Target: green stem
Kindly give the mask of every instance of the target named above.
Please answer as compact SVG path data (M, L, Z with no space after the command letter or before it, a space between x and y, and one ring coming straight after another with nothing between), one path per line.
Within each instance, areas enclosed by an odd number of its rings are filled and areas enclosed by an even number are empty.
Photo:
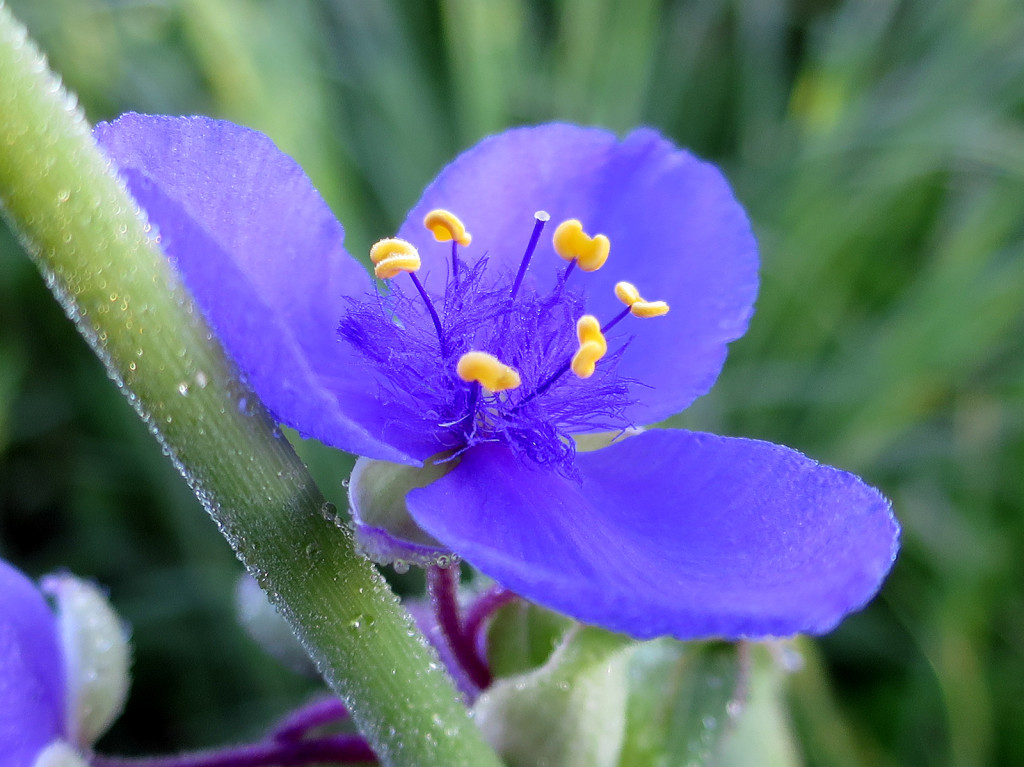
M0 204L57 298L214 519L238 555L289 621L385 765L499 765L497 759L470 721L449 680L376 570L355 552L351 532L336 523L333 512L286 441L234 372L172 269L159 251L135 205L93 142L87 122L26 33L0 0Z

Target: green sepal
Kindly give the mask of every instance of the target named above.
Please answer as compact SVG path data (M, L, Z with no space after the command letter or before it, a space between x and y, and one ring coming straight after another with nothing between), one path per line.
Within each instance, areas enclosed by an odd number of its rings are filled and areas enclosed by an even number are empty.
M731 730L726 736L716 767L746 767L754 763L761 767L799 767L803 762L795 741L790 723L786 695L790 672L780 660L781 654L793 652L789 646L758 644L749 646L751 667L747 699Z
M350 478L348 494L350 507L356 526L356 542L365 555L381 564L395 564L397 570L412 563L424 567L440 564L446 566L453 561L450 551L418 526L409 512L406 503L406 495L413 489L425 487L447 474L457 465L458 461L427 462L419 467L360 457L356 462ZM382 536L374 531L381 531L387 535Z
M568 617L522 600L517 600L499 609L492 621L488 632L487 653L490 667L496 678L526 673L544 664L574 624Z
M629 703L627 733L619 766L624 767L662 767L666 765L713 765L736 716L740 715L745 698L747 667L741 646L724 642L684 643L665 638L645 643L633 654L629 669Z
M626 721L628 661L637 645L628 638L591 627L575 627L565 634L563 640L543 665L529 672L500 679L480 696L474 707L475 718L486 738L510 767L557 765L561 767L615 767L619 762Z

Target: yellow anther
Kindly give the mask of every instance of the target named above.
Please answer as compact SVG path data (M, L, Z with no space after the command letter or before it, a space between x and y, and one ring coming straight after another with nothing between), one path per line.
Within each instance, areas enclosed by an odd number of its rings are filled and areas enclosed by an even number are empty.
M553 245L558 255L568 262L575 259L580 269L587 272L597 271L606 261L610 251L610 241L605 235L599 234L592 237L585 233L579 220L571 219L561 223L556 229L553 236Z
M438 242L455 241L464 248L470 244L472 237L466 230L462 221L451 212L443 209L436 209L429 212L424 219L424 226L431 231Z
M633 304L630 308L631 314L639 318L651 318L661 316L667 314L669 310L669 305L663 301L655 301L651 302L645 301L641 301Z
M632 283L621 281L614 286L614 291L616 296L621 302L627 306L631 306L638 301L642 300L637 288Z
M398 255L405 256L418 256L418 251L412 244L405 240L397 238L386 238L378 241L372 246L369 254L372 263L377 264L390 257Z
M421 261L417 250L410 242L397 238L387 238L379 241L373 245L370 251L370 258L374 266L374 274L381 279L390 279L403 272L415 272L421 267Z
M598 320L594 315L583 315L577 322L577 336L581 345L589 343L597 344L601 351L602 357L607 351L607 343Z
M574 374L581 378L588 378L594 374L596 362L602 358L607 352L607 342L601 330L599 321L592 315L584 315L577 322L577 334L580 345L571 362L571 368Z
M494 355L479 351L470 351L463 354L458 361L456 371L459 377L466 382L477 382L492 392L498 392L518 388L521 384L521 377L515 369L499 361Z
M669 305L663 301L646 301L640 295L636 287L630 283L623 281L616 283L614 290L617 298L630 308L630 313L639 318L650 318L665 315L669 310Z

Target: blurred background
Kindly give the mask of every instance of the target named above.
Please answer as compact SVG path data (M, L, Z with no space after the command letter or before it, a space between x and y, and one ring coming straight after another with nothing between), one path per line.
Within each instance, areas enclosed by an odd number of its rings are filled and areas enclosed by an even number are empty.
M763 252L762 289L751 330L733 348L718 385L675 424L784 443L863 476L890 496L904 527L903 552L879 599L805 652L805 667L789 685L792 715L808 765L1024 765L1024 163L1024 5L1017 0L327 0L8 0L95 123L128 111L221 116L260 129L299 160L342 220L354 255L395 230L423 187L458 150L511 125L558 119L626 130L647 123L722 166L753 219ZM109 752L161 752L248 738L316 687L267 658L235 623L232 593L241 568L211 522L58 308L10 232L0 228L0 553L36 576L62 566L104 583L134 632L136 686L125 715L100 745ZM339 503L351 459L313 444L300 447L326 494ZM411 573L398 588L418 587Z

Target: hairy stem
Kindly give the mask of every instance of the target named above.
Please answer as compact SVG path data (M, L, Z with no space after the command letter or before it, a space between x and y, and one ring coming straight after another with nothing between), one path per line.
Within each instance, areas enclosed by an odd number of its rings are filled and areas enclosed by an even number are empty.
M227 360L182 285L151 236L144 218L94 143L87 122L22 27L0 1L0 203L6 215L61 304L192 488L238 555L290 623L334 690L341 696L365 738L385 764L411 767L429 764L496 766L499 762L468 717L449 680L380 575L355 549L351 532L337 521L300 461Z

